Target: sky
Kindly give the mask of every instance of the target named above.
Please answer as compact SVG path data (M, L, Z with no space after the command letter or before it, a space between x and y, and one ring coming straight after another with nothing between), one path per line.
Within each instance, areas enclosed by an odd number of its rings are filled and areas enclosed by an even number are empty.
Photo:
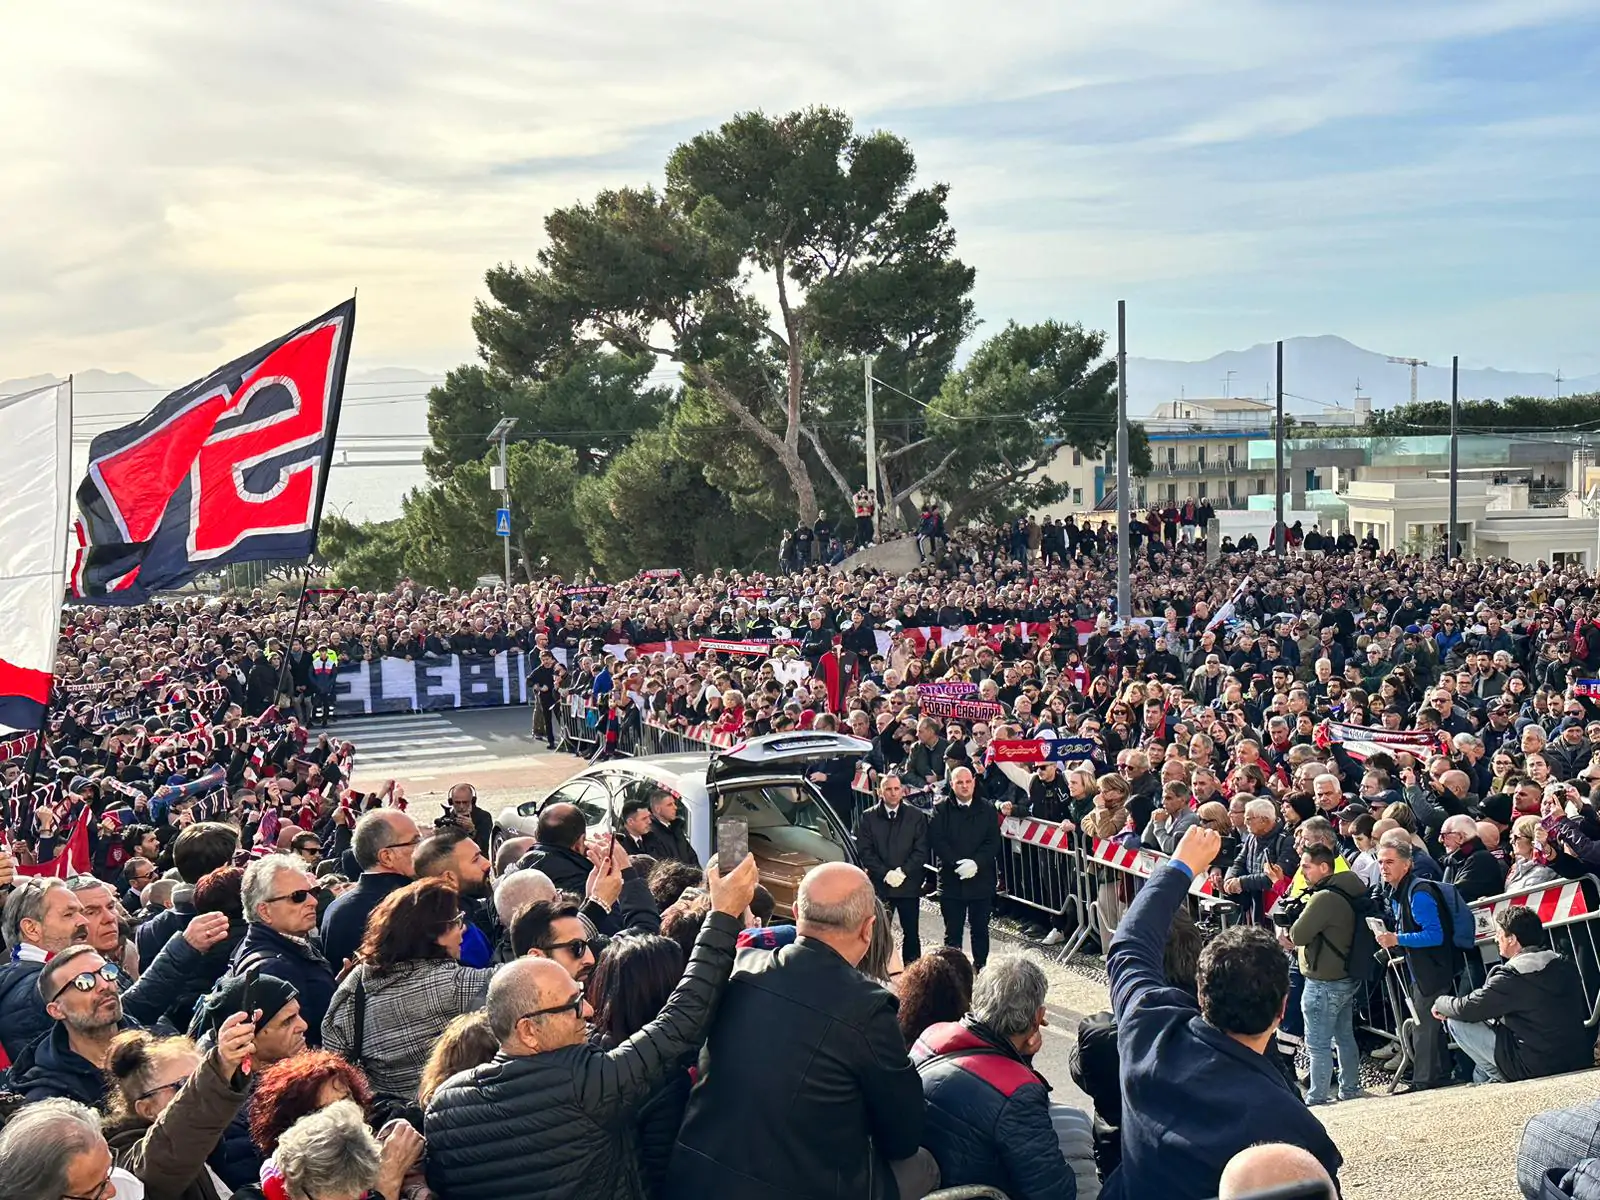
M474 357L470 312L489 265L534 260L547 213L613 186L658 182L672 147L738 112L830 104L910 140L922 179L947 181L959 255L977 269L976 307L985 328L1054 317L1112 329L1117 298L1127 299L1131 354L1192 360L1286 336L1334 333L1379 352L1576 376L1600 369L1600 5L1593 0L1305 0L1297 2L858 0L791 5L704 0L274 0L268 5L54 0L6 6L0 57L0 379L101 367L177 384L318 314L359 289L354 365L442 370Z

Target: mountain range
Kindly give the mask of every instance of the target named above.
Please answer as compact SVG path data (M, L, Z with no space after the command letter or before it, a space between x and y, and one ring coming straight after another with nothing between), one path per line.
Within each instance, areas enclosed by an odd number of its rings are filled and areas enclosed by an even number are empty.
M1411 399L1411 371L1408 365L1388 362L1388 354L1365 349L1334 335L1288 338L1284 343L1285 408L1306 415L1330 412L1331 406L1353 411L1357 388L1379 410L1405 403ZM1228 351L1198 362L1128 357L1129 413L1135 416L1151 413L1158 404L1183 397L1197 401L1225 396L1270 399L1275 395L1275 345L1267 342L1244 350ZM1554 397L1559 386L1554 374L1464 368L1458 373L1461 399L1504 399L1514 395ZM1448 400L1450 395L1450 362L1433 360L1418 370L1418 400ZM1600 391L1600 374L1559 381L1561 395Z
M1410 368L1335 335L1290 338L1284 342L1286 409L1301 415L1326 413L1335 407L1353 411L1357 390L1379 410L1410 400ZM1151 414L1160 403L1182 398L1198 401L1225 396L1271 399L1274 385L1274 345L1266 343L1193 362L1130 356L1128 364L1129 413L1136 418ZM408 368L381 368L349 373L341 416L341 439L412 439L426 437L427 392L441 377ZM127 372L87 371L75 375L75 421L79 441L141 415L161 397L163 389ZM1553 374L1463 368L1459 383L1462 399L1502 399L1515 395L1555 396L1559 385ZM1424 400L1448 400L1450 392L1449 363L1431 362L1418 373L1418 398ZM1600 391L1600 374L1559 381L1561 395ZM0 381L0 397L57 382L53 376Z

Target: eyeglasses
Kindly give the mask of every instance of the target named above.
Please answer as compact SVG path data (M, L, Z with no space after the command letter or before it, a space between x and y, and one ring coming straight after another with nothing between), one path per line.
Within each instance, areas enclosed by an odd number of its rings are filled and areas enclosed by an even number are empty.
M308 899L320 894L321 886L317 885L313 887L297 889L281 895L268 897L263 903L272 903L286 900L294 904L304 904Z
M313 855L321 855L323 847L319 845L315 846L302 846L299 853Z
M449 923L448 928L454 929L457 928L465 928L468 922L468 918L464 912L457 912Z
M381 849L400 849L411 848L419 845L422 838L419 836L408 841L389 844Z
M115 1169L114 1163L102 1181L93 1192L86 1195L70 1194L64 1194L61 1200L103 1200L112 1185L112 1176Z
M48 1003L52 1003L63 995L67 990L72 989L86 993L93 991L101 980L114 984L120 980L122 973L114 963L106 962L96 970L82 972L72 977L54 993L50 997Z
M544 948L546 954L552 954L558 951L563 951L576 958L581 958L587 953L592 953L591 948L588 942L581 938L576 938L569 941L555 943Z
M522 1014L519 1019L529 1019L549 1015L555 1015L570 1012L576 1014L580 1013L585 1000L584 993L580 990L573 995L567 1003L558 1006L541 1009Z
M170 1090L176 1094L191 1080L192 1074L170 1083L161 1085L139 1094L135 1098L136 1102L146 1100Z

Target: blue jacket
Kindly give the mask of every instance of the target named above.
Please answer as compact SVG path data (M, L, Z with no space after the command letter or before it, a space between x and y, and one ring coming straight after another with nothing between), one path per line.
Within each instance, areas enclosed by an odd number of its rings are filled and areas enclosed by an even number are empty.
M52 1023L37 992L37 978L45 964L41 962L22 960L4 963L0 968L0 1045L8 1059L15 1063L23 1049L46 1032Z
M1234 1153L1261 1142L1285 1142L1304 1147L1336 1178L1343 1157L1320 1122L1311 1114L1272 1063L1202 1019L1195 997L1166 983L1163 952L1175 913L1185 902L1192 875L1180 862L1160 866L1132 902L1112 941L1108 958L1113 1010L1117 1021L1123 1098L1122 1165L1107 1181L1101 1195L1107 1199L1207 1200L1217 1195L1222 1170ZM1226 1104L1226 1119L1219 1119L1218 1101Z
M322 1039L322 1023L336 986L334 975L327 961L308 944L295 941L262 924L252 924L236 950L229 965L229 974L240 975L251 965L257 966L261 974L270 975L292 985L297 991L302 1015L307 1023L306 1041L311 1048L320 1048Z
M1008 1042L969 1016L958 1023L940 1023L925 1030L910 1053L921 1077L927 1112L923 1141L938 1161L942 1187L984 1185L998 1189L1014 1200L1077 1200L1076 1178L1063 1156L1049 1110L1049 1088Z
M72 1099L98 1110L106 1099L107 1082L105 1073L71 1049L65 1025L53 1021L51 1031L22 1050L12 1066L9 1082L10 1089L23 1095L30 1101L61 1097ZM137 1028L137 1023L124 1018L123 1028Z
M323 951L329 963L337 970L347 958L353 958L364 939L369 916L382 900L395 891L414 881L405 876L388 872L367 871L361 874L354 887L331 902L322 918L321 928Z

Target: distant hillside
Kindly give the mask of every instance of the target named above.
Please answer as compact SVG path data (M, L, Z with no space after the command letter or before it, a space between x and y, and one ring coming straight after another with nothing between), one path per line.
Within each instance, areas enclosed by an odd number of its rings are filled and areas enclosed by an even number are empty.
M1333 335L1287 339L1284 345L1286 410L1308 415L1327 411L1322 402L1352 409L1357 381L1375 408L1387 408L1410 400L1410 367L1387 362L1387 353L1369 351ZM1136 415L1148 414L1158 404L1185 395L1193 400L1228 395L1270 399L1273 395L1276 347L1269 343L1238 351L1228 351L1199 362L1130 357L1128 364L1129 412ZM1462 369L1459 392L1463 398L1500 400L1512 395L1555 396L1556 384L1553 374ZM1419 369L1419 400L1450 398L1449 359ZM1600 375L1561 381L1563 395L1600 390Z

